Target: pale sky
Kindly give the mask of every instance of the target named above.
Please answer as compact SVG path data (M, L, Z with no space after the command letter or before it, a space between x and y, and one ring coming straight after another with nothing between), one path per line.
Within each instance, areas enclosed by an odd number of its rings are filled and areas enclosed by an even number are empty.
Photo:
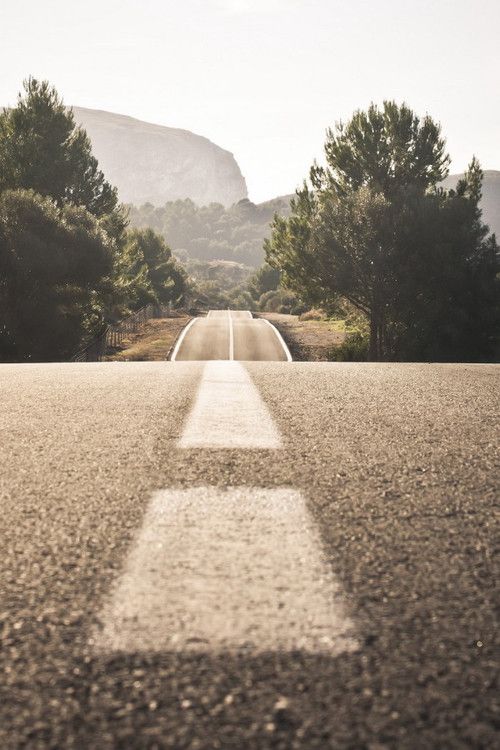
M247 181L251 200L260 201L293 191L306 175L314 158L321 160L325 129L339 119L347 119L355 109L389 98L407 102L420 114L428 113L441 122L453 162L452 171L462 171L474 153L484 168L500 170L500 0L84 0L0 0L0 104L13 104L23 79L30 74L53 82L68 104L127 114L151 122L195 131L234 153Z

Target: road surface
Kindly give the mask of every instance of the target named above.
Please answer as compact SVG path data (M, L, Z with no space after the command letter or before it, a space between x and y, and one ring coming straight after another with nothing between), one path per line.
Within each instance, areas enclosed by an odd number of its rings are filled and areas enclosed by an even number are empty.
M0 365L1 412L0 617L0 748L15 748L234 748L238 750L276 748L492 748L498 745L498 623L494 616L498 598L498 526L494 516L498 493L498 393L500 370L498 366L258 362L180 362Z
M284 361L291 360L289 352L277 329L264 319L254 319L249 311L211 310L207 316L193 319L179 339L171 358L174 361L188 360L192 361L215 360L265 361Z

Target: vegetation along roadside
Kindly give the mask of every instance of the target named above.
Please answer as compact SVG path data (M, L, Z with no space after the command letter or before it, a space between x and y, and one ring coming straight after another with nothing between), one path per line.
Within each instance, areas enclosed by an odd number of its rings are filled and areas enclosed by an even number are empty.
M256 206L246 199L229 208L216 204L200 208L189 200L138 207L120 205L116 189L107 181L92 153L90 140L53 87L30 77L14 108L0 112L0 361L67 360L110 325L149 305L187 309L234 308L272 316L298 359L453 361L498 361L500 357L500 261L497 240L483 220L481 207L483 172L474 157L467 172L453 187L449 185L448 168L450 161L439 125L428 116L420 118L407 105L388 102L354 113L351 120L328 131L323 166L316 164L290 203L287 197ZM123 351L110 354L123 359L162 356L177 322L150 321Z

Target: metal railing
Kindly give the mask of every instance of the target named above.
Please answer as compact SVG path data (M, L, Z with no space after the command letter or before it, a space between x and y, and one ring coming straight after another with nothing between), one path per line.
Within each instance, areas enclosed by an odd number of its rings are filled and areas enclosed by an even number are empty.
M120 346L126 334L137 332L139 326L145 323L151 318L171 317L179 311L174 311L168 306L153 304L146 306L115 324L108 324L99 335L92 340L87 345L71 358L71 362L91 362L102 361L109 349L115 349Z

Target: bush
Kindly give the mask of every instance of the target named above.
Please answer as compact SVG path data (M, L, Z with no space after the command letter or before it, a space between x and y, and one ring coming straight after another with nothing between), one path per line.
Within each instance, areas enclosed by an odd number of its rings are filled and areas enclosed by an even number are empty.
M318 320L322 320L326 318L324 311L320 309L313 308L303 313L299 316L299 321Z
M347 335L342 345L331 350L329 359L332 361L347 362L367 361L369 350L369 335L359 332L354 332Z
M268 312L274 312L288 314L300 314L304 310L303 305L294 293L280 288L280 289L271 290L261 295L258 302L258 306L261 311Z

